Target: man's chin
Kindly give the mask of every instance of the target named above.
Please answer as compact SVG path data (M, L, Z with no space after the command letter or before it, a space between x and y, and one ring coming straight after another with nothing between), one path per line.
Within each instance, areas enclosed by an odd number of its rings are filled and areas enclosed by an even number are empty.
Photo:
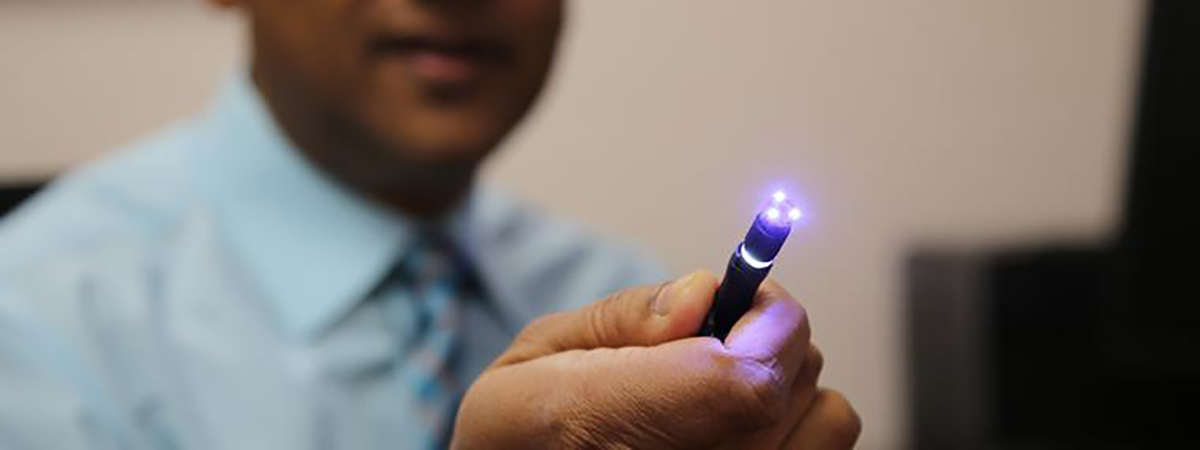
M380 167L373 168L378 172L384 172L407 178L431 178L435 182L441 181L460 180L471 177L483 160L490 154L495 145L491 143L459 139L442 139L409 140L403 145L386 145L382 150L388 153L379 158Z
M420 164L439 165L444 164L451 165L474 164L486 157L499 145L501 138L494 133L482 132L477 128L448 126L453 124L435 123L410 125L401 133L388 133L386 140L388 149L396 159Z
M454 171L472 169L490 153L490 146L471 142L447 140L421 142L401 148L394 148L391 158L395 163L435 171Z
M393 173L404 172L409 178L433 175L441 177L462 178L464 173L469 176L500 144L504 136L498 124L480 120L476 117L439 117L421 113L425 111L396 112L391 118L404 120L376 123L369 135L374 135L375 163L385 167L365 168L372 171Z

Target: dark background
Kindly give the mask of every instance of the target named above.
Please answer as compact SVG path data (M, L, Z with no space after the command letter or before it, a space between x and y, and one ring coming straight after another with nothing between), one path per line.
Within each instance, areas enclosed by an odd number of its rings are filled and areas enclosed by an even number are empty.
M18 204L33 194L40 186L40 182L29 181L27 182L9 182L4 184L0 184L0 217L3 216Z
M909 260L913 414L915 448L1200 448L1197 414L1200 405L1200 238L1200 164L1200 2L1189 0L1153 0L1144 39L1142 70L1122 225L1113 242L1102 244L1056 243L1024 248L999 248L969 252L926 250L916 252Z

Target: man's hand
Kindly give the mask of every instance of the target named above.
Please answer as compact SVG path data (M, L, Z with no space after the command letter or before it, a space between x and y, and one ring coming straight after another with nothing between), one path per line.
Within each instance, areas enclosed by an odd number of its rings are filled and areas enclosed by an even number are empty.
M453 448L668 448L833 449L852 448L860 432L860 420L844 396L815 386L822 367L822 354L811 344L808 314L782 287L768 280L758 292L753 308L739 321L724 344L714 338L694 337L715 295L717 280L710 274L698 272L662 286L631 288L577 310L546 316L530 324L470 388L458 413Z

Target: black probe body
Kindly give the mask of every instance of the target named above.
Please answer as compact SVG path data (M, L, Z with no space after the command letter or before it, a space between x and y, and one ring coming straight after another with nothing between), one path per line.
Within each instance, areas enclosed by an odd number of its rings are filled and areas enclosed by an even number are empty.
M723 341L740 318L750 310L759 287L768 275L778 254L791 231L792 223L801 217L799 209L790 204L781 193L776 193L770 206L758 214L743 240L734 251L728 263L725 274L715 296L714 301L698 335L715 337Z

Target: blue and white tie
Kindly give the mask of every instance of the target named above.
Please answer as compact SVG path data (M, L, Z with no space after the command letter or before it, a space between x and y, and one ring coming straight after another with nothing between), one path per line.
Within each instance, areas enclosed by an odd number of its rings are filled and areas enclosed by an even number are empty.
M400 382L413 393L422 430L429 431L413 441L419 444L416 448L445 448L448 444L461 391L461 382L455 374L461 348L461 319L462 299L466 285L462 270L450 247L441 239L422 239L402 261L394 275L393 283L383 292L385 309L394 320L409 324L413 331L402 344L403 350L398 368Z

